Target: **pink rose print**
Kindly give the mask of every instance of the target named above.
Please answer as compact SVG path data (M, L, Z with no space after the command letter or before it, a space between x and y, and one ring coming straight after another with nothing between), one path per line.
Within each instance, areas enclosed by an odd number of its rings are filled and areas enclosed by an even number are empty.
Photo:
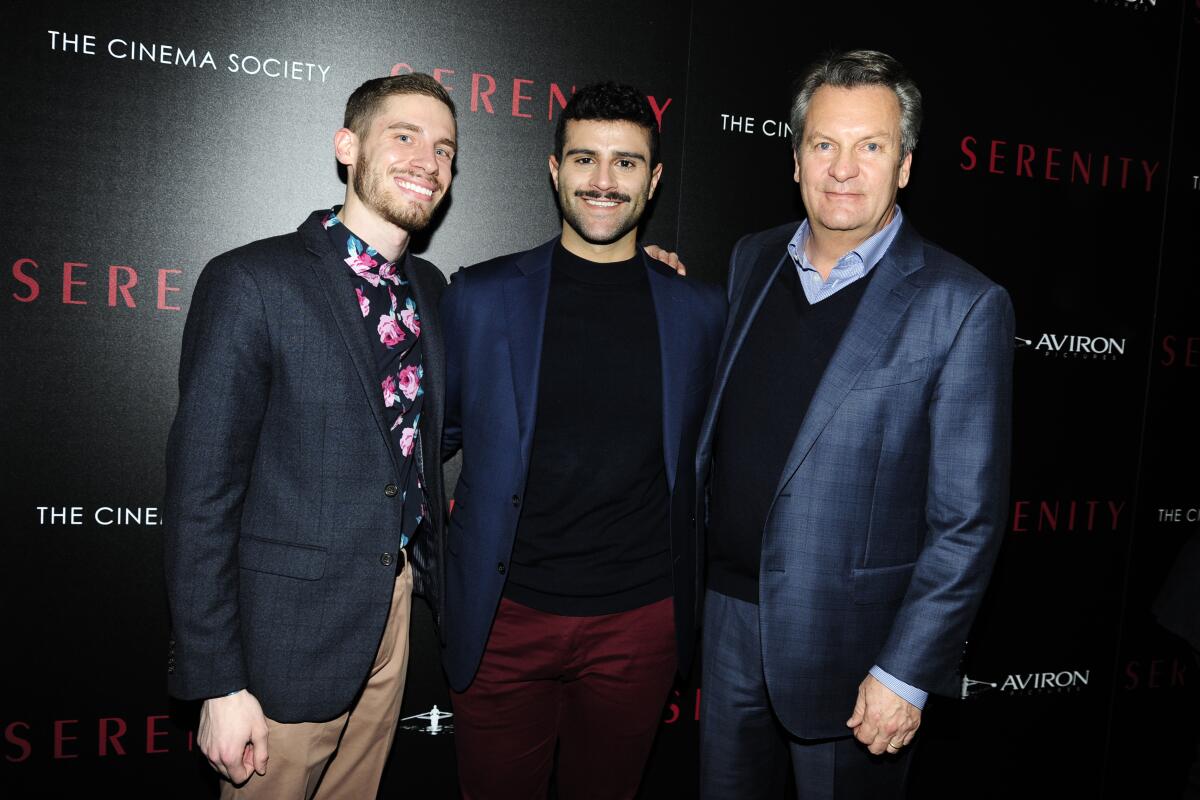
M420 336L420 320L412 309L407 308L400 311L400 319L405 326L416 335Z
M363 317L365 317L369 315L370 304L369 299L365 296L360 288L356 288L359 306Z
M399 285L399 280L395 263L391 262L386 262L379 268L379 276L382 280L386 280L390 281L394 284ZM374 261L371 265L374 266Z
M406 336L404 332L395 318L389 315L384 315L380 317L377 328L381 343L390 348L405 340Z
M403 430L401 435L400 446L403 457L408 457L411 453L413 448L415 432L415 427L410 427Z
M389 408L393 406L399 398L396 392L396 383L394 377L390 375L382 381L382 385L384 397L385 406Z
M400 390L409 401L414 400L417 395L419 386L419 378L416 365L411 365L404 368L398 373Z
M397 310L398 303L397 299L395 295L392 291L391 287L385 287L387 288L391 304L391 309L393 313Z

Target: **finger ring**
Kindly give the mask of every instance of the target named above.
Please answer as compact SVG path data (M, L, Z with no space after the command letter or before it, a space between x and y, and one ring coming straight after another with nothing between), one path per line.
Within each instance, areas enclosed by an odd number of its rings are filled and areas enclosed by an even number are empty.
M892 742L889 742L887 746L889 748L893 748L897 750L901 749L903 745L898 745Z

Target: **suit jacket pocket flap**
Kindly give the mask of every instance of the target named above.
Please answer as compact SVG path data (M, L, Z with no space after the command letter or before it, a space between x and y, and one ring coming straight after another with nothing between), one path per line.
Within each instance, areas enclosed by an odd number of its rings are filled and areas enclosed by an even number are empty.
M244 536L239 543L239 564L242 569L307 580L317 580L323 576L328 551L323 548L312 546L281 542L254 537Z
M929 369L929 358L922 358L917 360L895 364L883 368L865 370L860 373L852 388L857 389L879 388L917 381L927 377Z
M854 604L879 604L897 601L903 597L908 587L916 563L909 563L900 565L876 568L853 569L851 573Z

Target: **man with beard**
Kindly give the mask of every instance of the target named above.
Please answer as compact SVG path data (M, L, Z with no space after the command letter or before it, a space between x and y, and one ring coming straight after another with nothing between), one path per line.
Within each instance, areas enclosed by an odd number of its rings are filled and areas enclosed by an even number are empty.
M437 312L445 278L433 265L408 253L409 236L425 227L450 186L457 131L454 106L442 86L425 74L368 80L348 98L344 127L334 134L334 153L348 175L344 206L313 212L294 233L246 245L214 259L201 273L188 316L181 355L179 408L168 440L165 553L173 636L168 669L170 693L184 699L203 699L197 743L222 777L222 797L301 798L374 798L396 725L406 675L410 598L415 580L439 616L444 520L441 449L444 366Z
M556 749L559 797L623 798L635 794L676 668L688 669L694 644L697 561L691 517L694 445L724 321L726 304L718 288L687 280L641 254L636 246L638 225L661 177L656 120L645 96L630 87L604 83L580 89L560 116L549 168L562 213L561 235L532 250L492 260L457 273L442 300L441 313L447 348L446 453L462 447L463 459L447 540L445 621L450 631L443 660L453 692L460 782L465 797L545 798Z

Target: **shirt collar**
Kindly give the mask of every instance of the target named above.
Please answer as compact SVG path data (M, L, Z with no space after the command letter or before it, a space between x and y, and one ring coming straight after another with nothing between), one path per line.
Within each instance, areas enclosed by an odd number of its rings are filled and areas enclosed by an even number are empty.
M829 280L833 281L854 275L861 275L870 271L884 256L895 237L903 220L902 210L897 205L892 219L887 225L840 258L830 274ZM805 245L810 232L809 222L806 218L801 224L787 246L789 254L800 270L804 271L817 272L805 253Z
M401 285L402 281L400 270L407 255L407 250L397 261L388 261L373 247L354 234L339 218L338 213L342 207L336 206L322 218L322 225L326 230L338 254L347 253L343 260L352 272L377 287L382 282L389 282L395 285Z

